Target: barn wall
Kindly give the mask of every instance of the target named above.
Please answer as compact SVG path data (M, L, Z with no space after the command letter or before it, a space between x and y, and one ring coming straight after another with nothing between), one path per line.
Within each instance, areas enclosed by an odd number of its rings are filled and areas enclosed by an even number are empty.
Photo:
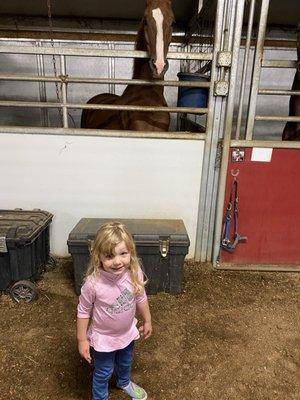
M68 255L66 243L69 232L81 217L160 218L183 218L191 240L189 257L194 255L196 225L203 153L203 141L184 141L114 138L93 138L26 135L9 135L2 133L0 136L1 208L13 208L20 207L26 209L38 208L48 210L54 214L51 236L51 248L53 253L60 256Z
M62 256L67 254L66 240L69 232L81 217L165 218L183 218L191 240L190 256L194 255L195 240L203 151L203 142L187 141L93 138L15 135L0 134L0 163L4 176L1 185L1 208L21 207L25 209L37 208L46 209L55 215L52 226L51 243L53 253ZM1 107L0 112L0 125L41 126L48 117L51 126L60 126L58 110L49 110L48 116L36 109ZM45 56L42 65L38 65L36 55L25 55L0 54L0 73L35 74L39 71L53 76L53 64L51 56ZM109 76L108 59L100 58L66 57L67 73L73 76L96 76L104 78ZM1 98L7 100L26 100L39 101L39 83L12 82L2 81L0 88ZM68 89L68 98L70 102L85 102L95 94L109 91L109 85L69 84ZM115 59L115 77L131 78L132 59ZM69 125L79 127L81 110L69 110ZM179 70L179 61L171 60L166 79L176 79L176 74ZM166 97L170 106L176 105L177 88L165 88ZM57 101L54 84L46 83L46 95L48 101ZM6 40L2 44L34 45L36 41ZM72 46L87 46L99 48L99 44L72 43ZM133 49L133 45L116 45L116 49ZM176 130L176 118L173 114L171 129ZM115 90L117 94L122 93L124 87L116 85ZM60 61L58 56L55 62L59 73ZM59 46L69 46L68 42L63 43ZM171 51L177 51L175 45ZM101 48L108 48L104 43Z

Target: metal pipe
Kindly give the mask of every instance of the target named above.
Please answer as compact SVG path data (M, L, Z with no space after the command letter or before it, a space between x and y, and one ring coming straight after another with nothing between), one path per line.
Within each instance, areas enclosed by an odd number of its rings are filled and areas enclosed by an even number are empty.
M255 140L232 140L230 146L239 148L244 147L251 148L255 147L266 148L292 148L299 149L300 147L300 141L275 141Z
M221 234L222 226L226 179L230 145L231 137L234 106L236 82L241 37L244 11L244 1L238 0L236 16L235 33L233 48L231 73L230 80L229 91L226 110L223 146L221 165L219 179L219 183L218 196L216 208L215 229L214 235L213 256L213 263L216 263L219 254Z
M232 0L228 0L224 3L226 3L224 27L223 35L223 39L222 48L226 51L230 50L229 49L229 23L230 19L229 18L229 14L231 18L231 14L230 11L232 8Z
M62 95L62 101L63 121L63 126L64 128L68 128L68 111L66 106L67 102L67 86L65 82L64 81L61 83ZM66 67L65 56L61 55L60 57L61 61L61 74L64 76L66 76Z
M229 47L227 48L228 49L224 48L225 51L230 49L232 51L233 41L235 30L234 23L232 23L232 15L236 15L237 3L236 1L232 1L230 12L230 17L229 32L228 43Z
M225 0L226 8L224 9L223 30L223 38L222 36L223 41L221 45L222 49L222 50L227 51L231 50L232 40L232 35L230 27L231 18L232 14L233 0L227 0L226 2ZM226 80L226 71L224 67L220 68L219 76L219 80L224 81L222 80ZM236 2L234 2L234 11L236 8Z
M113 79L115 76L115 58L111 57L110 56L108 60L109 64L108 66L109 72L109 78ZM113 84L109 84L109 93L115 94L115 85ZM112 50L114 49L114 45L113 43L109 43L108 46L110 50Z
M109 130L74 128L31 127L9 126L0 126L0 135L7 134L27 134L50 135L68 136L93 137L109 137L132 138L141 138L175 140L205 140L206 135L204 133L176 132L153 132L143 131Z
M236 131L235 136L239 140L241 127L243 110L243 104L245 91L246 79L247 78L249 65L248 65L250 49L253 24L255 5L255 0L251 0L250 7L249 18L247 30L246 41L244 52L244 57L242 74L240 94L238 104L239 104Z
M57 77L49 76L40 76L18 75L14 75L0 74L0 80L17 81L31 81L52 82L79 83L103 84L103 83L124 85L128 84L133 85L160 86L188 87L197 87L210 88L210 82L192 81L152 81L136 79L126 79L104 78L72 77L68 75L62 75Z
M113 50L99 49L101 50L87 48L69 47L46 47L38 48L34 46L0 46L0 53L29 54L61 55L70 56L107 57L124 58L149 58L149 54L145 51L131 50ZM166 55L168 59L201 60L205 60L209 61L212 60L212 53L202 53L170 52Z
M92 104L88 103L88 104L67 103L65 104L61 103L45 102L46 103L40 102L16 101L0 101L0 106L15 107L24 107L47 108L61 108L63 105L68 108L73 109L84 109L107 110L114 110L121 111L119 110L136 111L159 112L175 112L197 114L207 114L209 108L173 107L164 107L142 106L120 105Z
M263 62L261 63L262 67L267 68L275 68L273 67L280 68L297 68L297 61L291 60L274 60L266 59L261 61Z
M36 55L37 65L37 69L38 77L44 76L45 72L44 60L44 56L39 54L40 55ZM46 83L42 81L38 80L39 84L39 100L42 102L48 101L47 100ZM48 110L46 109L41 109L40 112L41 122L42 126L48 126L49 124L49 117ZM37 46L40 46L41 44L40 42L36 42Z
M266 30L267 21L269 4L269 0L262 0L261 9L256 47L253 67L253 71L251 85L251 90L249 100L248 115L246 127L246 139L248 140L252 139L253 132L255 119L255 115L257 100L257 95L259 86L261 67L261 63L263 58L264 46L264 42Z
M289 95L300 96L300 91L290 90L285 90L267 89L260 89L258 92L259 95Z
M211 195L214 184L214 172L215 172L213 164L215 159L214 154L216 147L216 136L218 136L215 126L216 121L215 116L215 111L216 103L219 103L221 99L213 95L213 87L214 83L217 79L217 73L218 73L216 64L217 54L221 47L221 42L222 20L224 16L225 1L218 1L217 6L215 24L214 45L213 49L214 55L211 68L211 88L209 92L209 110L207 118L206 137L202 167L201 181L198 209L195 251L195 259L198 261L206 261L207 255L207 235L206 216L209 212L208 207L211 207Z
M257 115L255 118L255 120L260 121L276 121L293 122L300 122L300 116L275 116L261 115Z

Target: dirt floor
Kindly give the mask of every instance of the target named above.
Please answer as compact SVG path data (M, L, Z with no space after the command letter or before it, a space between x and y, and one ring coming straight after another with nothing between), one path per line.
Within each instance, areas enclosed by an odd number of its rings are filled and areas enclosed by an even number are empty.
M300 274L290 273L270 273L218 271L209 266L187 262L184 269L184 292L177 296L162 293L150 297L154 328L153 336L149 340L137 343L133 373L133 379L148 391L150 400L179 400L265 399L295 400L300 398L300 289ZM77 400L90 398L90 368L81 364L76 345L75 327L77 298L73 290L72 263L64 259L58 267L45 273L38 283L39 299L32 303L15 304L6 294L0 297L1 322L0 327L0 398L8 400ZM126 398L120 391L112 386L110 400L120 400Z

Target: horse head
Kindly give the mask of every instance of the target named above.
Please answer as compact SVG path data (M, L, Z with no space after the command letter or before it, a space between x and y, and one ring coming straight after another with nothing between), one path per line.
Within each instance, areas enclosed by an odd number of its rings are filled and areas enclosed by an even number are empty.
M171 0L147 0L147 3L143 20L144 26L144 31L147 48L150 58L149 62L153 77L158 79L163 77L168 68L167 53L172 37L172 27L174 23L174 16L171 4Z

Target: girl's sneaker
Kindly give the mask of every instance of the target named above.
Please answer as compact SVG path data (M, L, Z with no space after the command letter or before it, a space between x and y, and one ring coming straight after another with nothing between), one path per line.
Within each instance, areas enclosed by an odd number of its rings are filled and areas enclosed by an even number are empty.
M125 387L120 388L124 391L125 395L126 394L132 398L132 400L146 400L147 398L147 394L145 390L139 386L132 382L131 382Z

